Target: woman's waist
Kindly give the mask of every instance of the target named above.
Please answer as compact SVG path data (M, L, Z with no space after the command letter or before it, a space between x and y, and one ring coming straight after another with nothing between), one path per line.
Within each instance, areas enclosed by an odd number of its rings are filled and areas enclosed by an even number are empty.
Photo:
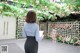
M35 40L35 36L27 36L27 40Z

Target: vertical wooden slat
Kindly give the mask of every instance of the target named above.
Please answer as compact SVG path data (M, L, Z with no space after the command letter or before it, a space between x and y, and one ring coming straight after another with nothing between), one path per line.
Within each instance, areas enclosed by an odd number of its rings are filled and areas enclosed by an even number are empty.
M5 20L4 23L3 28L4 26L3 31L3 35L5 35Z
M7 29L6 33L8 36L8 20L7 23L7 28L6 31Z

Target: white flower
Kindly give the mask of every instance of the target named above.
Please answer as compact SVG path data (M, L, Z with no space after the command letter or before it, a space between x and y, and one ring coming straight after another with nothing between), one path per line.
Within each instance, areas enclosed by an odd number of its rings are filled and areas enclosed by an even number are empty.
M3 9L2 5L1 7L0 5L0 10Z

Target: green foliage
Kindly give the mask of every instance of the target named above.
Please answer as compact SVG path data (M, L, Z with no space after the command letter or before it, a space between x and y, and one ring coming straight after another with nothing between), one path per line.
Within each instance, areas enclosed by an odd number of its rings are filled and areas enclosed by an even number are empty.
M74 37L70 40L70 44L71 43L75 44L76 43L78 39Z
M80 10L79 6L80 8L80 0L62 0L62 2L65 2L72 11L76 10L74 11L79 11Z
M30 4L30 0L26 0L26 6L30 6L31 2Z
M71 37L70 40L66 41L66 39L64 42L64 37L62 36L58 36L57 38L56 36L56 41L59 42L60 42L72 45L78 45L80 44L76 43L78 40L78 38L76 37ZM67 37L66 36L66 38L67 38Z
M52 41L52 38L47 35L44 37L47 39L51 39Z
M61 42L63 42L63 40L62 36L58 36L57 38L56 36L56 41Z
M71 11L75 10L79 10L79 7L77 6L80 6L80 4L79 0L72 0L74 1L70 0L63 0L61 1L65 3L61 3L49 2L49 0L15 0L13 1L17 3L16 5L15 3L15 6L10 5L3 3L0 2L0 13L7 16L12 16L21 17L25 16L30 6L30 5L34 7L31 9L35 9L36 13L37 12L37 17L39 21L47 20L47 21L51 20L49 21L54 21L56 18L57 20L56 15L59 15L60 17L64 16L68 16L69 15ZM24 4L25 7L28 7L26 8L21 8L21 4ZM51 12L55 14L51 14L48 12ZM36 11L41 11L39 12ZM17 1L18 2L16 2L16 1Z
M10 4L0 3L0 8L1 6L0 13L6 16L10 16L21 17L25 15L24 11L25 13L25 11L28 12L24 9L23 11L23 8L20 8L16 6L8 5Z
M54 21L56 19L55 14L53 15L51 14L47 11L37 11L37 17L39 21Z

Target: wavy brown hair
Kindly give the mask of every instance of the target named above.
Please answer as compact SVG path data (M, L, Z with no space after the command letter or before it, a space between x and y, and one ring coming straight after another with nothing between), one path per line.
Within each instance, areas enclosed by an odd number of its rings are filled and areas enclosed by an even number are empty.
M28 23L35 23L36 21L36 13L32 10L31 10L27 13L26 18L26 20L24 20Z

